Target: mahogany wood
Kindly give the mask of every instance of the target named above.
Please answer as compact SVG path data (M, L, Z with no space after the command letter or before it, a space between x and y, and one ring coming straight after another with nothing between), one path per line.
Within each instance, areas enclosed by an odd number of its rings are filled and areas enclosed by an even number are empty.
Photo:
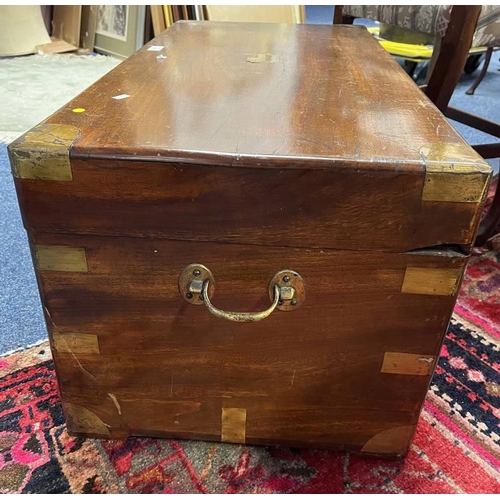
M474 227L470 225L478 209L474 203L439 202L421 201L425 175L422 167L397 171L398 166L370 166L360 169L347 160L339 167L326 170L312 165L313 169L293 168L285 164L280 168L255 168L170 164L140 161L115 160L111 158L90 161L78 158L72 161L73 179L72 183L15 180L24 199L24 218L27 228L48 231L157 237L188 240L242 242L250 244L362 250L403 251L443 244L470 244L474 236Z
M18 182L26 228L39 230L127 235L350 249L369 249L403 251L443 244L471 245L474 234L475 204L421 202L427 164L447 162L474 164L482 162L402 70L362 27L284 25L279 28L264 24L179 22L52 116L45 122L75 126L81 132L70 153L74 181L68 183L41 183L24 179ZM157 59L158 52L148 50L150 45L164 46L166 59ZM270 62L251 62L260 54L270 54ZM112 97L124 94L131 96L117 101ZM73 113L74 108L85 108L85 113Z
M115 438L140 435L333 448L389 456L402 456L408 449L440 349L476 230L491 170L363 27L178 22L55 114L9 147L22 214L27 228L69 430L75 434ZM260 323L236 323L213 317L205 307L188 303L177 287L180 272L194 262L208 267L216 279L211 302L222 310L261 312L270 306L268 282L279 270L293 269L304 278L305 300L294 311L275 311ZM164 47L160 52L148 50L151 45Z
M49 118L46 123L62 123L77 127L82 134L71 150L73 159L145 159L158 162L181 160L187 163L259 167L289 165L341 166L347 163L399 170L424 167L421 148L439 146L445 154L466 144L403 70L362 26L286 25L231 23L180 21L170 28ZM166 59L157 59L158 52L147 50L152 45L163 45ZM252 57L270 53L269 60ZM75 107L85 108L85 113L73 113ZM120 94L129 94L130 98L114 100Z
M426 84L420 87L425 93L448 117L498 137L499 125L480 117L448 106L450 100L464 68L472 42L474 33L481 10L481 6L454 6L451 12L450 21L444 37L436 37L432 58L430 62ZM481 225L478 238L475 243L478 246L484 245L487 240L495 235L500 223L500 195L494 197L490 210L490 214ZM473 145L474 150L484 158L496 158L500 156L500 143ZM480 74L475 83L467 92L472 94L486 72L492 52L492 48L488 48L485 63ZM335 6L333 23L347 22L342 16L342 6Z
M467 258L453 251L400 254L352 252L194 242L180 242L143 238L122 238L35 233L32 243L84 247L87 254L89 273L38 272L51 338L57 341L76 332L92 337L89 353L55 349L54 354L64 401L90 410L114 433L220 440L221 431L221 408L246 408L246 442L337 448L358 451L376 434L399 426L415 425L432 374L427 365L434 366L456 296L401 293L407 267L448 269L460 275ZM204 306L192 306L181 297L176 282L181 271L192 262L201 262L213 272L216 284L213 302L223 309L257 311L269 306L268 282L277 271L287 268L296 270L305 278L306 300L296 311L276 312L260 323L235 323L212 317ZM386 352L421 354L424 373L416 376L413 359L405 375L382 372ZM98 337L99 354L95 354L93 335Z

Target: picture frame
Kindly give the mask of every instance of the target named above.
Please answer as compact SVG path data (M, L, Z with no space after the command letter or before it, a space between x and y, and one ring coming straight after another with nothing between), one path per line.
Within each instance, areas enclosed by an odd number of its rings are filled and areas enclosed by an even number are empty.
M97 52L123 59L130 56L144 44L145 5L106 5L98 7L97 24L96 29L94 49Z
M123 41L127 41L127 21L129 17L129 5L100 5L98 8L97 24L96 29L96 33L111 38Z

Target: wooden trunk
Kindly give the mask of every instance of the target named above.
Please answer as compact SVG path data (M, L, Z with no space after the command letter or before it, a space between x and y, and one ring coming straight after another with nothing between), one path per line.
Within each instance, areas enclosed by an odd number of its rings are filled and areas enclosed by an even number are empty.
M8 147L24 222L29 237L69 432L112 439L135 435L330 448L398 457L408 450L454 305L476 230L490 177L490 168L461 138L396 63L362 27L179 22L49 118ZM228 314L223 311L267 312L268 316Z

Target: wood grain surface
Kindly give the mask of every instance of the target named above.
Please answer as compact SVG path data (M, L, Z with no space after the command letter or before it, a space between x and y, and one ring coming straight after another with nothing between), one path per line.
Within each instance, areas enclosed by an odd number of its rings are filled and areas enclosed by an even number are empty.
M40 128L39 136L44 139L59 130L79 130L78 137L70 147L71 182L38 182L31 163L40 164L39 154L26 159L26 147L41 140L32 132L11 145L11 157L27 164L33 178L15 179L27 228L41 231L120 235L353 250L404 251L444 244L456 244L468 249L473 240L491 169L461 138L399 66L362 27L178 22L49 118ZM153 45L165 47L160 52L147 50ZM131 97L117 100L112 97L125 94ZM72 112L76 108L86 109L83 113Z
M24 224L27 228L69 432L118 439L133 435L331 448L399 457L408 449L448 324L477 227L492 169L470 148L391 57L362 27L180 22L170 28L38 126L8 147ZM216 286L210 300L221 310L257 312L270 307L269 281L279 270L292 269L304 278L305 301L292 311L276 311L259 323L235 323L212 316L206 307L189 304L178 290L179 273L191 263L204 264L214 275Z
M36 233L31 244L85 247L89 273L73 273L43 270L38 273L63 399L92 411L112 432L218 440L232 436L245 436L246 443L273 443L320 447L338 447L358 451L376 434L394 427L416 424L432 371L405 374L383 373L385 353L404 353L437 357L456 297L401 293L407 267L462 270L467 258L455 252L400 254L350 252L147 239L45 234ZM205 307L190 305L178 292L179 273L192 262L201 262L211 270L217 283L212 301L221 309L255 311L269 307L268 282L279 269L295 269L305 280L306 300L297 310L288 312L277 311L259 323L236 323L212 317ZM246 420L243 428L241 411L223 433L222 408L245 409ZM89 351L86 345L98 336L99 353ZM91 336L78 347L75 333Z
M27 179L15 179L22 200L26 228L43 231L156 237L186 240L238 242L248 244L357 250L405 251L442 244L470 245L475 233L479 203L422 202L424 175L422 171L375 171L342 167L325 170L299 169L250 169L242 167L212 167L196 165L160 165L150 162L74 159L72 163L73 182L43 182Z
M77 127L82 135L73 149L73 157L144 157L159 162L174 158L184 158L191 164L198 161L208 164L255 164L280 161L284 164L312 164L331 167L335 160L369 166L379 163L405 169L406 163L424 165L421 150L439 145L452 160L482 161L394 60L362 26L324 26L247 23L178 22L49 118L48 123L63 123ZM153 45L165 47L161 52L147 50ZM116 100L112 97L128 93L129 98ZM72 113L75 107L85 108L85 113ZM255 58L263 53L273 57ZM166 59L156 59L161 53Z

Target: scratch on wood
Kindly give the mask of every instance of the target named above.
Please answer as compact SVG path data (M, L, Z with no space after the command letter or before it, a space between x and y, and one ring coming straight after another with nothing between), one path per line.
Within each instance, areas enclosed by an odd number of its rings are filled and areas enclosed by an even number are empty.
M48 319L53 327L57 327L56 326L53 320L49 310L48 309L44 304L43 308L46 314L47 319Z
M431 363L433 362L433 358L432 357L424 358L426 357L424 357L418 358L418 361L421 362Z
M294 380L296 373L297 370L295 369L292 376L291 383L291 387L293 387L294 381Z
M226 118L222 123L215 131L208 140L206 144L208 144L216 137L223 127L224 127L231 117L230 116Z
M174 378L174 375L172 373L171 378L170 395L171 396L173 396Z
M100 384L96 377L95 377L89 372L84 368L74 353L70 350L68 351L75 360L77 363L82 372L88 376L92 379L98 384Z
M306 138L298 137L297 136L296 141L310 143L322 146L331 151L332 149L329 145L321 141L314 140Z
M121 407L115 395L111 393L108 393L109 398L110 397L114 404L117 409L119 415L121 415Z
M272 63L276 62L279 58L275 55L270 53L260 53L258 54L250 55L246 57L246 62L255 63Z
M98 339L96 335L91 334L69 333L60 333L54 332L52 337L54 349L60 353L71 352L78 354L100 354Z

